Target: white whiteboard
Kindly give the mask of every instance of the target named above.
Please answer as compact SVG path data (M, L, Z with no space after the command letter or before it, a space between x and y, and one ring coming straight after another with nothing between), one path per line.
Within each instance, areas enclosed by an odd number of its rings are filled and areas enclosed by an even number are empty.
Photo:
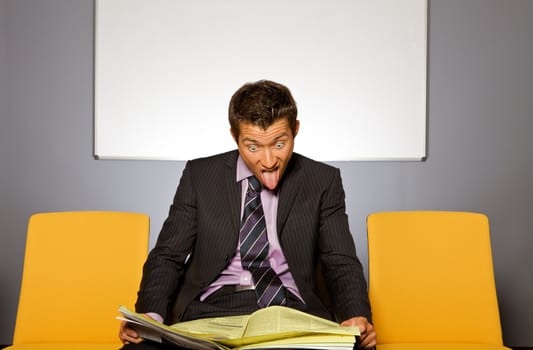
M243 83L263 79L273 80L289 86L298 105L300 132L296 139L295 151L319 160L420 160L426 156L426 88L427 0L289 0L254 1L250 0L96 0L95 28L95 157L103 159L137 159L186 160L234 149L236 145L230 135L227 110L230 97Z

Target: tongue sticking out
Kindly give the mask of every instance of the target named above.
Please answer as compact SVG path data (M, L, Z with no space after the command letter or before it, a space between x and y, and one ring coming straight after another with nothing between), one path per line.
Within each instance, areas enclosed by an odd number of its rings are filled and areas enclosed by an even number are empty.
M270 190L274 190L277 186L279 181L279 172L277 168L276 170L272 171L265 171L261 173L261 181L266 188Z

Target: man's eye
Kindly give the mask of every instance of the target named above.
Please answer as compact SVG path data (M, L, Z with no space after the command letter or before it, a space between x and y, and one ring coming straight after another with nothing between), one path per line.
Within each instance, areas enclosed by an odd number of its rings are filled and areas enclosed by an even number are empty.
M257 146L253 145L249 146L248 147L249 151L253 152L257 151Z
M278 149L280 149L284 147L286 145L282 142L279 142L275 144L275 147Z

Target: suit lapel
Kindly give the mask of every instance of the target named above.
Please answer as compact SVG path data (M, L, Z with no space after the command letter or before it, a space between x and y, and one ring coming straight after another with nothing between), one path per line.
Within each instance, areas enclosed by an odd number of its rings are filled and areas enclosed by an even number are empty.
M228 153L225 164L226 164L224 176L225 180L225 184L227 203L220 203L223 205L227 205L229 214L234 231L232 232L239 232L240 226L240 216L241 194L241 188L240 183L236 183L236 170L238 151Z
M299 191L302 178L302 173L298 154L293 154L291 160L283 177L279 190L278 216L277 217L277 228L278 236L282 235L284 225L293 206L296 196Z

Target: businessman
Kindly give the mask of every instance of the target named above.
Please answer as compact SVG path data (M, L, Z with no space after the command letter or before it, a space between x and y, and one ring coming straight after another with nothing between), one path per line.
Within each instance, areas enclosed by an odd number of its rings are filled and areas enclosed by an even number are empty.
M198 318L244 314L271 305L283 305L348 325L358 326L361 332L357 346L370 349L376 344L376 335L371 320L371 312L362 265L357 257L345 210L344 191L339 170L292 152L299 127L296 104L288 88L275 82L263 80L243 85L232 97L229 106L230 132L237 145L237 150L187 162L170 209L157 241L145 264L136 307L137 312L144 313L156 320L169 324ZM136 332L123 322L118 333L125 350L144 349L164 349L165 345L142 341ZM209 143L210 139L203 139L199 130L198 142Z

